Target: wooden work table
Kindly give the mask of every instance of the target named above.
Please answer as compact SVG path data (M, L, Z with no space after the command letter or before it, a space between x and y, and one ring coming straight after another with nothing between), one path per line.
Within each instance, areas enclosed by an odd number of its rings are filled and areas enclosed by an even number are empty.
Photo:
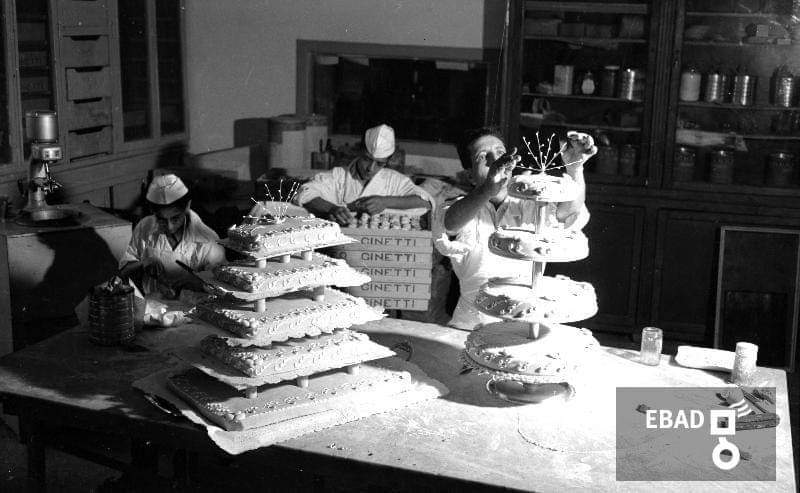
M325 488L366 489L373 486L391 490L449 489L502 489L552 491L583 489L597 491L677 491L702 489L716 491L795 491L786 379L784 371L761 369L777 390L777 411L782 420L777 429L777 479L773 482L616 482L614 443L596 453L555 452L530 443L520 429L519 415L526 406L514 406L490 396L485 389L486 375L462 374L458 357L467 333L441 326L401 320L387 319L359 327L377 341L390 347L402 341L411 351L410 360L451 389L445 397L324 430L238 456L228 456L219 451L201 428L184 419L169 416L147 402L141 393L131 387L132 381L177 364L173 358L159 351L96 347L88 342L86 331L74 329L0 359L0 398L8 410L21 416L30 453L30 474L42 479L47 435L61 426L118 439L132 436L155 445L226 457L232 475L240 479L264 474L267 464L319 478ZM629 365L623 374L646 374L654 386L718 387L723 384L722 375L678 367L665 356L660 367L644 367L632 361L634 352L604 347L604 357L617 358ZM175 347L182 339L193 344L191 325L143 336L149 346L155 338L164 348ZM614 375L625 386L625 376Z

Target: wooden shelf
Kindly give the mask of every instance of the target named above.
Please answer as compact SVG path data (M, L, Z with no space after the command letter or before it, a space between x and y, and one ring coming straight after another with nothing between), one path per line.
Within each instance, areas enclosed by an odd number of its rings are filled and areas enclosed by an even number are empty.
M612 102L628 104L641 104L643 100L631 100L614 97L608 97L589 95L579 95L575 94L571 95L549 94L539 93L522 93L521 96L526 97L537 97L555 99L560 99L598 101Z
M719 109L741 111L800 111L800 107L784 107L772 105L750 105L744 106L731 103L698 102L691 102L681 101L677 104L682 107L691 107L711 109Z
M645 44L647 40L640 38L607 38L585 37L548 36L534 35L526 35L523 37L527 40L550 41L574 44Z
M648 4L619 2L611 3L587 2L569 2L528 0L525 4L525 10L542 11L571 12L576 12L583 13L592 12L608 14L638 14L643 15L648 13Z
M710 192L739 193L747 196L761 194L792 196L797 196L798 191L798 187L778 187L736 184L722 184L699 181L689 181L687 182L680 181L672 183L672 189L702 192Z
M632 133L641 132L641 127L631 127L613 126L601 124L569 123L545 122L540 125L534 125L526 122L524 118L533 114L527 113L521 113L520 127L521 126L528 128L537 128L541 126L545 126L565 128L580 130L604 130L618 132L627 132Z
M787 136L787 135L760 134L759 134L740 134L744 139L755 140L764 140L787 141L796 141L800 142L800 135Z
M787 16L789 14L765 13L749 13L727 12L714 12L692 11L687 11L685 16L714 17L718 17L737 18L742 17L749 18L772 19L783 16Z
M794 47L800 45L800 43L776 44L778 43L746 43L738 41L717 41L695 40L684 40L683 44L687 46L705 46L728 47L766 47L773 48L777 47L781 48L786 47Z

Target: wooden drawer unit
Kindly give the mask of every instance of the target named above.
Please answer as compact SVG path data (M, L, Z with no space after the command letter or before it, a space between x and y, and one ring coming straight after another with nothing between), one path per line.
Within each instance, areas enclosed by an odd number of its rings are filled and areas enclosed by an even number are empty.
M58 0L58 17L60 26L69 28L74 27L82 27L107 28L108 24L108 0Z
M103 35L101 36L62 36L61 43L62 65L67 68L78 67L88 67L107 66L109 63L109 47L108 36Z
M108 67L104 67L98 70L80 71L76 69L66 69L67 87L67 99L71 101L109 96L111 95L111 90L110 71Z
M68 132L67 152L71 160L103 153L110 153L112 149L112 136L111 127L108 126L97 129L93 129L90 131L72 131Z
M79 102L68 102L66 107L65 116L67 130L76 130L109 125L111 124L111 104L110 99L105 98L97 101Z

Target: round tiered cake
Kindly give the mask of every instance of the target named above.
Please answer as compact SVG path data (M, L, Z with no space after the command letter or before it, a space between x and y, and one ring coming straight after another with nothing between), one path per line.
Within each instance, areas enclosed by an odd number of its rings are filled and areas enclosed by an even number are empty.
M513 197L528 200L534 200L540 202L564 202L574 200L579 194L579 187L573 178L568 175L558 176L549 175L545 173L535 173L537 174L517 175L511 178L508 187L508 194Z
M582 232L573 230L552 230L541 233L537 233L531 230L522 228L500 228L491 235L489 241L489 249L492 253L508 258L541 262L568 262L580 260L586 258L589 253L588 240Z
M529 324L520 322L500 322L480 326L467 337L464 354L467 364L479 366L505 378L530 383L556 383L567 382L577 364L581 362L600 345L588 329L580 329L562 325L550 325L542 328L537 339L533 342L529 337Z

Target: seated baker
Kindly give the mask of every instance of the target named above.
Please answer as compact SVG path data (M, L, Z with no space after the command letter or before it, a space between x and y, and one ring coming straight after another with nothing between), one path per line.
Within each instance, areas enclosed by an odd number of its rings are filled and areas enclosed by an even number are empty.
M394 130L385 124L368 129L365 133L363 154L354 159L345 167L334 168L330 171L317 174L313 179L302 186L296 198L296 202L317 216L335 221L342 225L348 225L354 218L351 211L367 213L371 215L378 214L387 209L404 209L425 208L430 209L433 205L433 200L427 192L417 186L406 176L384 166L395 151L395 139Z
M138 278L145 295L159 293L173 299L184 288L202 292L202 283L177 264L176 260L184 263L196 271L206 270L225 261L224 249L218 242L218 235L207 226L191 208L191 194L183 182L174 173L155 177L147 189L146 200L152 214L143 218L134 228L131 240L119 263L122 277Z

